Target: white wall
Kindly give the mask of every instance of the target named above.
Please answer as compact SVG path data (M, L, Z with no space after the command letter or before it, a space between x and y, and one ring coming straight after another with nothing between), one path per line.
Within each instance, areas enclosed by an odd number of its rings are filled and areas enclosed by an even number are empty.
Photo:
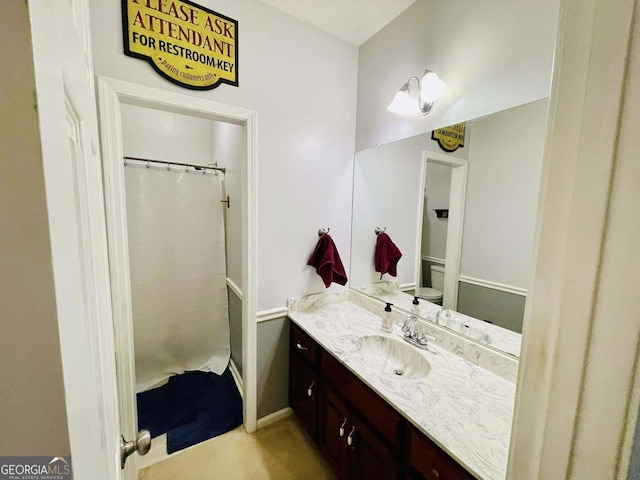
M227 168L225 176L225 188L231 199L231 207L226 210L227 260L227 276L238 286L242 286L242 262L241 239L242 235L241 212L241 187L243 175L246 174L245 147L245 135L243 126L123 104L122 108L123 146L125 155L130 156L202 165L214 162Z
M361 47L358 71L358 100L356 149L359 150L463 121L543 98L548 96L560 0L488 0L480 2L472 0L418 0L413 5ZM427 68L437 72L448 85L447 93L435 104L430 116L401 117L385 110L394 94L410 76L420 76Z
M448 209L450 196L451 176L452 170L451 166L438 164L428 161L426 171L426 182L424 206L422 226L422 255L445 260L448 220L444 219L438 219L434 209Z
M181 88L160 77L146 62L124 56L123 52L120 2L91 1L90 5L95 75L102 75L196 97L252 109L258 111L258 280L258 311L283 306L286 298L325 290L321 280L305 262L316 244L318 227L329 226L345 265L349 265L352 171L352 158L354 147L357 64L358 49L255 0L201 0L199 4L239 20L239 88L223 85L212 91L199 92Z
M544 99L491 115L473 122L471 133L472 147L469 151L469 166L460 275L472 277L526 289L531 265L542 161L543 157L548 101Z
M226 191L230 198L229 207L226 211L227 272L227 276L240 288L242 288L242 221L241 208L243 196L242 186L246 177L246 132L244 127L224 122L211 122L212 154L212 160L220 166L226 166L225 181Z
M398 277L394 278L387 274L383 276L382 281L396 280L401 284L417 283L416 268L421 249L416 247L418 236L418 230L423 228L423 220L419 212L423 202L424 193L421 189L421 183L426 170L423 170L423 152L432 152L461 159L467 159L469 152L469 137L465 138L465 147L449 153L443 151L431 137L429 132L358 152L355 156L352 231L352 256L350 272L352 286L357 287L381 281L380 274L375 272L374 263L374 254L376 239L374 232L375 227L388 227L387 233L403 254L398 264ZM444 227L446 241L446 224Z

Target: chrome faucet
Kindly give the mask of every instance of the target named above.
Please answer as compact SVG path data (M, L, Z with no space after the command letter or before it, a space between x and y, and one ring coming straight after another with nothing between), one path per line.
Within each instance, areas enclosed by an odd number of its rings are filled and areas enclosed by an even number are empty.
M427 349L428 342L429 340L433 341L436 339L425 334L421 330L420 323L417 317L411 314L404 322L401 328L403 335L403 339L409 343L422 349Z
M451 319L451 314L450 309L442 307L438 312L436 316L436 324L441 325L440 318L441 314L444 314L447 320L447 324L448 324L450 319Z
M401 329L405 337L413 338L416 334L418 327L418 320L416 316L410 315L404 322Z

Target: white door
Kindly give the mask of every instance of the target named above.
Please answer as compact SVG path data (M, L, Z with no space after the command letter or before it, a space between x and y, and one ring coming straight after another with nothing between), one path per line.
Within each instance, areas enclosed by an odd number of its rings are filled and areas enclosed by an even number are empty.
M119 461L119 434L115 369L105 222L99 152L98 133L89 32L87 0L29 0L43 163L52 252L54 279L74 479L122 479Z

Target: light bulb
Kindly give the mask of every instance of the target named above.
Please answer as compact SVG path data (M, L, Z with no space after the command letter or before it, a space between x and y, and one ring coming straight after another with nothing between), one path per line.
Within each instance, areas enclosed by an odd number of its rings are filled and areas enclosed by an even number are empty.
M406 82L400 90L397 91L392 101L387 108L387 110L393 113L404 116L408 114L415 109L414 101L411 98L409 92L409 82Z
M427 70L421 81L421 91L420 96L423 101L427 103L432 103L441 98L446 89L446 83L438 77L436 73Z

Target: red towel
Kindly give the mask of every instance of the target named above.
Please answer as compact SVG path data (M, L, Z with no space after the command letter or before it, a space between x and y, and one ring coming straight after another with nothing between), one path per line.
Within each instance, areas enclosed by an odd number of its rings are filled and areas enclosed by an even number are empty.
M335 244L329 235L325 233L318 241L314 251L308 259L307 265L315 267L318 274L322 279L327 289L332 282L342 285L347 284L347 277Z
M381 273L380 279L386 272L395 277L397 276L397 264L402 255L400 251L387 234L382 232L378 234L375 251L375 271Z

